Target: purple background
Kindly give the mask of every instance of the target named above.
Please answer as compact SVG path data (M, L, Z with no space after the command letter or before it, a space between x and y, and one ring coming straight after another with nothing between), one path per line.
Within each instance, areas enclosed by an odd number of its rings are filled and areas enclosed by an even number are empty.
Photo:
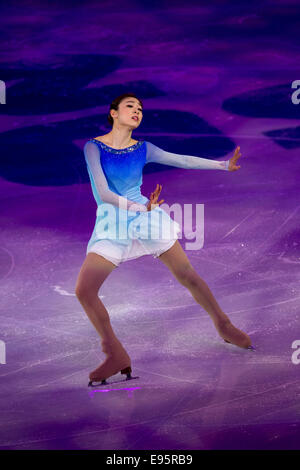
M292 364L292 342L300 339L299 304L299 188L300 106L291 102L293 80L300 80L299 39L299 1L228 2L136 1L118 2L28 2L7 2L1 9L1 30L0 77L7 85L6 105L0 105L0 142L1 154L0 181L1 227L0 272L2 289L0 339L6 342L6 364L0 364L1 392L0 449L299 449L300 428L299 383L300 365ZM99 294L109 312L114 329L132 358L133 373L139 380L91 390L87 388L88 373L104 359L98 336L74 294L75 284L95 219L96 205L92 195L82 151L84 141L110 131L106 118L111 100L126 91L134 91L144 102L144 119L132 138L151 142L170 152L214 159L229 159L237 145L241 145L241 169L237 172L187 170L152 164L146 165L142 193L149 197L157 182L163 185L162 197L169 203L205 203L205 240L203 249L185 251L198 273L203 277L234 324L248 333L257 349L254 353L223 343L207 314L159 261L147 256L121 265L104 283ZM185 250L185 238L179 241Z

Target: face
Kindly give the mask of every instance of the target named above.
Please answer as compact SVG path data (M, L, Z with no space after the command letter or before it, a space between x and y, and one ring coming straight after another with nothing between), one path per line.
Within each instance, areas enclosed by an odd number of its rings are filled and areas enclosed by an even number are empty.
M143 115L142 107L139 101L135 98L131 97L127 97L122 100L119 105L118 110L111 110L111 114L115 121L119 124L127 125L134 129L140 125Z

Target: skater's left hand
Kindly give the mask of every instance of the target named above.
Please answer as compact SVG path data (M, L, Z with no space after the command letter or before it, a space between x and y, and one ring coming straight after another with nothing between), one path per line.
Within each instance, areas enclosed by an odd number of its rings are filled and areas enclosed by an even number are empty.
M156 189L151 193L150 198L150 199L147 204L147 211L149 211L153 210L157 207L164 202L164 199L158 201L158 198L162 189L162 185L157 184Z
M240 149L239 145L235 150L233 157L229 160L229 164L228 169L230 171L235 171L241 168L239 167L241 166L236 165L237 160L241 157Z

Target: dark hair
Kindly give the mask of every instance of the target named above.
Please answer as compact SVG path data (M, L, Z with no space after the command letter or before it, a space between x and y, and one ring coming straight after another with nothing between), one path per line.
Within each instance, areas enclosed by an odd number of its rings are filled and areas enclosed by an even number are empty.
M109 113L107 117L107 119L110 125L113 126L114 121L111 115L110 116L110 111L111 109L118 110L118 107L121 101L127 97L132 97L137 99L140 103L143 109L143 105L141 100L133 93L128 92L130 93L125 93L121 95L114 99L110 105L110 108Z

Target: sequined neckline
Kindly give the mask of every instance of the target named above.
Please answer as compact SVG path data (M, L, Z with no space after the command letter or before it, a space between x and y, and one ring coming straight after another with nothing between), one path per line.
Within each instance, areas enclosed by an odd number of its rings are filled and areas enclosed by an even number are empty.
M96 139L93 138L89 140L91 140L97 143L101 146L102 146L110 152L115 153L126 153L134 150L140 146L145 142L143 141L139 141L131 146L121 149L117 149L113 148L102 142Z

